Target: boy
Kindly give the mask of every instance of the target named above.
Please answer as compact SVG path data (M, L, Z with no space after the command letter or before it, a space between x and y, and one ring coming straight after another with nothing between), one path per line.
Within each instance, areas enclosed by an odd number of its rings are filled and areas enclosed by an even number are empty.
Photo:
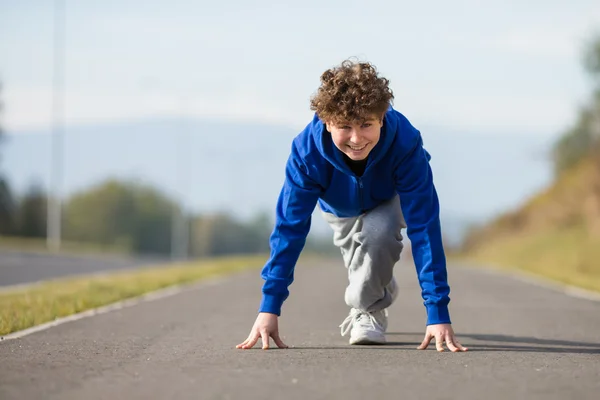
M294 140L286 168L286 178L278 200L275 226L270 239L271 255L261 274L265 281L259 314L248 338L236 348L251 349L261 337L264 350L269 348L269 336L279 348L287 348L279 336L278 321L282 305L289 294L288 287L292 283L295 266L309 231L312 212L318 203L325 219L334 230L334 244L340 248L348 274L349 283L345 292L345 301L352 310L341 326L343 336L350 332L349 344L384 344L387 325L388 308L396 298L397 286L392 272L403 248L401 229L407 227L427 315L425 338L418 348L425 349L434 338L438 352L443 350L443 342L452 351L467 351L455 338L448 311L449 295L445 256L442 244L438 200L429 164L430 156L423 147L421 135L404 116L392 108L391 103L394 97L387 79L379 77L375 67L368 63L354 63L347 60L337 67L324 72L321 77L321 86L311 100L311 110L316 111L313 120Z

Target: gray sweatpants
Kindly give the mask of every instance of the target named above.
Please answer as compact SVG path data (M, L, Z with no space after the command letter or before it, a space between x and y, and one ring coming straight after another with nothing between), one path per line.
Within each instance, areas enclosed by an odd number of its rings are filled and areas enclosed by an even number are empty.
M321 211L324 218L333 229L333 243L340 248L344 263L348 271L348 285L345 292L345 301L348 306L369 312L381 310L390 306L392 302L392 296L386 286L392 281L394 265L399 261L401 252L403 248L401 231L406 225L401 209L398 194L395 197L372 210L356 217L342 218L337 217L332 214Z

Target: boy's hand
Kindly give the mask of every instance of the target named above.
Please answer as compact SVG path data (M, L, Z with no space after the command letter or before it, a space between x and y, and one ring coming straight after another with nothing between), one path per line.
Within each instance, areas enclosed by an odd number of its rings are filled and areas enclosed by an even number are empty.
M250 349L256 344L259 338L262 338L263 349L269 349L269 337L272 337L279 348L289 348L280 339L278 331L278 317L276 314L266 313L259 313L259 314L256 320L248 338L242 343L237 345L236 348L241 349Z
M416 349L423 350L427 348L431 340L435 338L436 342L436 347L439 352L444 351L443 343L445 342L449 350L453 352L466 351L469 349L462 346L455 337L455 335L451 324L437 324L427 326L424 340Z

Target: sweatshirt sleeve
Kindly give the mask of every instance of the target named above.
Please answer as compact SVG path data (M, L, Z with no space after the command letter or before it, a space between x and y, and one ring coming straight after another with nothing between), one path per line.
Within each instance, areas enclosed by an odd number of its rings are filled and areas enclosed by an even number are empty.
M308 169L299 156L294 144L287 162L285 172L285 180L279 196L276 208L276 217L274 229L270 237L270 258L262 270L261 276L264 280L262 291L262 297L259 312L267 312L280 315L282 305L289 295L288 287L293 282L295 265L304 246L310 229L312 213L316 206L321 190L320 186L308 176Z
M433 181L432 171L429 162L430 156L423 147L422 137L418 135L414 146L399 164L396 170L396 186L407 227L407 233L411 242L413 257L425 307L427 311L427 325L445 323L451 323L448 308L450 289L447 280L446 258L443 247L439 213L439 199Z

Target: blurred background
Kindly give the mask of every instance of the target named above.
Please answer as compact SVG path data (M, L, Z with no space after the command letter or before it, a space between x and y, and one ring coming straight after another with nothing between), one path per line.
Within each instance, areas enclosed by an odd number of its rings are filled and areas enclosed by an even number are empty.
M178 1L0 0L0 127L0 239L7 247L35 243L54 251L87 246L108 251L182 259L230 253L266 253L277 201L292 140L312 118L308 99L318 89L320 73L350 57L372 62L391 81L396 107L422 132L432 163L442 209L442 224L448 249L467 253L483 260L532 265L558 260L581 270L591 269L600 239L600 157L594 151L600 141L600 5L597 0L545 1L356 1ZM331 232L316 213L307 248L315 252L332 253ZM559 258L557 242L567 247Z

